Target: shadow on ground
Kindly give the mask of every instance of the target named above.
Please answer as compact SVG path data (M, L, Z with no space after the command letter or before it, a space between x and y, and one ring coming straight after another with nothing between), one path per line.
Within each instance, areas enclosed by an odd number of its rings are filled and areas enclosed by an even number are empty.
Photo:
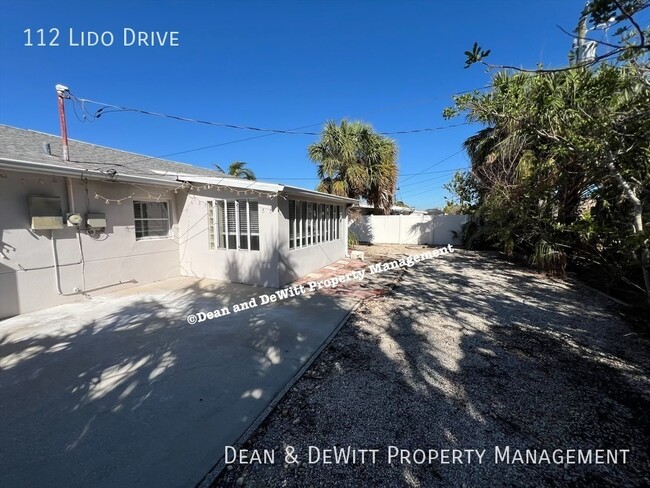
M349 304L330 297L308 296L262 306L238 313L190 326L186 321L187 314L221 309L276 290L188 278L176 279L8 319L0 324L0 426L0 486L159 486L195 486L219 460L226 444L232 444L272 400L347 313Z
M647 486L650 467L648 452L649 363L647 342L624 325L602 297L476 253L459 252L419 264L405 272L390 297L366 302L245 447L253 449L281 449L293 445L306 461L309 446L379 449L376 465L317 464L294 469L277 465L238 466L219 480L218 486L227 486L239 478L253 486L333 486L505 486ZM495 463L495 447L515 449L630 449L626 464L599 465ZM386 450L391 445L406 449L487 449L483 462L444 464L386 464Z

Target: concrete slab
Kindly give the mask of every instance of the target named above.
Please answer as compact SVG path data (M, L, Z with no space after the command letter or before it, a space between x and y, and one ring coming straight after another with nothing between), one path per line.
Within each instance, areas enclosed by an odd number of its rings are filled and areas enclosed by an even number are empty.
M276 290L207 280L178 278L0 321L0 486L99 487L132 486L183 487L196 486L223 454L225 445L232 445L300 369L358 301L357 297L324 295L316 292L191 325L186 322L187 314L230 307Z

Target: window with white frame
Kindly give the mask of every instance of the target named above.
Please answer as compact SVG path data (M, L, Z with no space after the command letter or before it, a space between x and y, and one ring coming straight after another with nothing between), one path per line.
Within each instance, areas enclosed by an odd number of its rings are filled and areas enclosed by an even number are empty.
M134 215L135 233L136 240L151 238L161 238L169 236L170 226L169 204L165 201L141 201L133 200Z
M295 200L289 200L289 245L290 249L310 246L329 241L335 240L340 238L340 219L343 214L340 206L311 202L306 202Z
M259 224L259 206L257 201L245 199L227 200L218 199L213 201L208 201L208 227L209 249L250 250L257 251L260 247Z

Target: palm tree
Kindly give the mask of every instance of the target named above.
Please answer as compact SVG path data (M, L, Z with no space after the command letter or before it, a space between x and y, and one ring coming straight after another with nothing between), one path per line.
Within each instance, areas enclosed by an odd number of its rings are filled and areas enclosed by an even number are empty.
M229 175L248 180L256 180L256 176L252 170L248 168L245 168L246 162L236 161L230 164L228 171ZM214 165L217 170L222 173L227 173L219 165L215 163Z
M317 187L318 191L354 198L363 197L380 212L388 214L393 203L397 174L397 147L395 141L374 132L370 125L359 121L352 122L344 121L339 125L330 120L325 126L320 141L309 146L308 150L309 158L318 165L318 176L321 180Z

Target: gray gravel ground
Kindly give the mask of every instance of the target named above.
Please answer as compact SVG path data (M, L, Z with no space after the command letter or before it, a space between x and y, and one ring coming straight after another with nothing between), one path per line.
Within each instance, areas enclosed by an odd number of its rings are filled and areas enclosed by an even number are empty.
M397 283L391 294L364 303L243 448L275 450L275 464L235 464L224 470L214 486L542 486L649 486L649 344L618 318L616 309L607 299L579 286L546 277L479 253L461 251L419 264L404 271L391 271ZM608 465L544 464L494 464L494 447L517 449L630 449L626 464ZM482 463L442 464L437 461L420 465L385 462L389 445L407 449L487 449ZM376 464L342 464L284 465L285 447L294 446L301 461L308 461L309 446L378 449ZM424 251L416 246L371 246L365 252L385 259Z

